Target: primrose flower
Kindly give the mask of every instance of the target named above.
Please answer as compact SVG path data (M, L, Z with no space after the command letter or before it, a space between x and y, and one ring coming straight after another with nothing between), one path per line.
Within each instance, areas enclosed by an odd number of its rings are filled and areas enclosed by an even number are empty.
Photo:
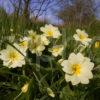
M7 45L7 48L3 50L0 51L0 59L3 60L3 65L9 67L7 68L11 68L22 67L22 65L25 65L25 60L23 56L23 55L20 54L16 49L9 45Z
M49 45L50 42L45 35L41 35L41 42L45 45Z
M21 43L15 43L17 42L13 43L13 46L25 56L27 55L26 50L19 44Z
M28 48L28 43L29 39L27 37L23 37L25 38L21 39L19 45L20 49L22 49L22 51L26 51Z
M28 32L30 37L31 36L36 35L36 32L32 30L29 30Z
M57 57L57 56L62 54L63 50L64 49L62 45L58 45L54 46L50 49L49 50L52 54L53 56Z
M55 26L48 24L50 25L45 25L45 26L40 28L40 29L44 34L45 36L55 38L59 38L57 37L61 36L61 34L57 27L53 27Z
M22 92L25 93L27 92L29 84L27 82L21 89Z
M88 38L88 35L85 31L78 29L75 31L78 33L73 35L73 36L76 41L80 41L83 45L87 45L93 40L90 38Z
M93 78L93 76L92 72L91 72L94 66L94 63L90 62L90 59L86 57L84 57L81 53L75 54L76 53L71 53L69 56L68 60L65 60L60 64L64 67L62 68L65 73L65 79L68 83L70 80L72 84L75 85L80 84L78 83L87 84L89 83L89 79Z
M36 32L32 30L29 30L28 33L29 33L28 38L30 40L36 40L34 39L38 36Z
M99 48L100 46L100 42L98 41L96 41L95 44L95 48Z
M44 52L45 46L45 45L49 45L50 42L49 41L46 36L42 35L35 34L37 33L31 30L30 32L29 30L29 37L28 35L29 41L29 45L28 43L29 47L29 50L34 54L35 53L40 56L41 55L42 55L43 50Z
M41 42L41 38L40 35L34 35L34 39L33 36L31 39L30 37L29 44L29 49L33 54L36 53L37 55L41 55L43 50L45 49L45 45L44 47L42 40Z

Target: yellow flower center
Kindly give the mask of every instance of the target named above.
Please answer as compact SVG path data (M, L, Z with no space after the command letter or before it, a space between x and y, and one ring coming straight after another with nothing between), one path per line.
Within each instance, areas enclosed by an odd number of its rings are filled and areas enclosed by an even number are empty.
M48 31L48 36L52 36L53 35L52 31Z
M59 50L59 48L53 48L53 52L58 52Z
M18 59L19 56L18 55L16 52L10 52L8 56L10 61L12 62Z
M77 75L77 77L80 73L80 64L74 64L72 67L73 74Z
M87 37L85 35L81 34L79 35L81 36L79 36L81 40L83 40Z

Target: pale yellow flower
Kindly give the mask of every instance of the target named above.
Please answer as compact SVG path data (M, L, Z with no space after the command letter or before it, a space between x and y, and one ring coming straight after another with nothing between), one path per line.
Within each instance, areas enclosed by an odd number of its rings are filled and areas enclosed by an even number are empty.
M64 49L62 45L58 45L54 46L50 49L49 50L52 54L53 56L57 57L57 56L62 54L63 50Z
M21 41L13 44L25 57L27 53L26 52L28 48L28 45L29 41L28 43L29 39L28 37L24 37L24 38L19 40Z
M41 41L43 44L44 45L49 45L50 41L48 39L45 35L41 35Z
M30 38L29 41L29 49L33 54L36 53L37 55L41 55L43 50L45 49L45 47L42 41L41 40L41 36L36 34L33 34L32 36L32 33Z
M48 95L54 98L55 96L54 92L49 88L47 88L47 91Z
M40 28L40 29L44 34L45 36L55 38L59 38L57 37L61 36L61 34L57 27L52 26L54 25L48 24L50 25L45 25L45 26Z
M96 41L95 44L95 48L100 48L100 42L98 41Z
M31 39L35 39L37 35L35 31L31 30L28 31L29 35L28 38Z
M22 92L25 93L27 92L29 85L27 82L21 89Z
M9 67L7 68L11 68L22 67L22 65L25 65L25 60L23 56L23 55L20 54L16 49L9 45L7 45L7 48L3 50L0 51L0 59L3 60L3 65Z
M17 50L21 52L21 55L22 53L25 57L27 55L26 50L23 48L22 47L20 44L21 43L13 43L14 47L18 49Z
M28 43L29 39L27 37L23 37L25 38L21 39L19 44L20 48L21 49L23 50L21 51L26 51L28 48Z
M78 33L73 35L73 36L76 41L80 41L82 44L87 45L93 40L87 36L89 35L84 31L79 29L78 29L75 31Z
M65 79L67 82L71 81L73 85L76 85L80 83L84 84L88 84L89 83L89 79L93 78L93 76L92 72L91 72L94 66L94 63L91 62L89 58L85 57L80 53L76 54L75 53L71 53L68 59L69 60L65 60L60 64L64 67L62 68L65 73Z

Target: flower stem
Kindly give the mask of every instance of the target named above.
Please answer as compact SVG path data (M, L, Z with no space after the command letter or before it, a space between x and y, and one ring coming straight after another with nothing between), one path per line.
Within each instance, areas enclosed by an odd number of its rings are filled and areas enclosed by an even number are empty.
M16 100L21 96L22 92L22 91L13 99Z

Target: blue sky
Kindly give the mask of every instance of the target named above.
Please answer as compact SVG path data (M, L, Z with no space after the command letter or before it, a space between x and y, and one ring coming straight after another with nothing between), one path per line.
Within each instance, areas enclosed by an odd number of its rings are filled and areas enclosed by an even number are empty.
M100 0L95 0L95 7L99 7L98 8L96 11L96 15L99 20L100 18Z
M52 10L47 11L50 12L45 15L47 16L42 16L42 19L44 17L48 20L49 20L50 23L61 23L61 20L60 20L56 17L52 11ZM6 11L7 12L12 13L13 12L13 8L10 2L8 1L10 0L0 0L0 6L4 8ZM100 18L100 0L95 0L95 4L93 5L98 6L99 6L97 10L96 11L96 15L99 20ZM41 17L40 16L40 18L41 18Z

